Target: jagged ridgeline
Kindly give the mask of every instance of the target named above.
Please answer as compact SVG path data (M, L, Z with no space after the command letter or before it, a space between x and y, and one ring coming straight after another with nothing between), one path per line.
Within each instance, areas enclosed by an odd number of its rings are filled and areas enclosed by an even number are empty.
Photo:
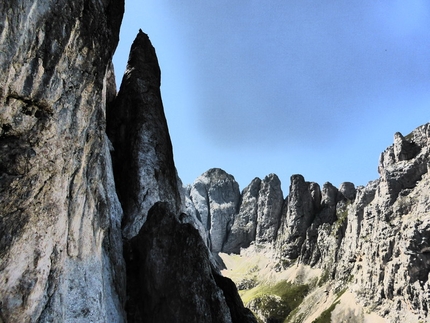
M396 132L394 143L381 154L378 169L380 178L363 186L356 187L350 182L342 183L338 189L328 182L321 187L316 183L308 182L300 175L292 175L288 195L284 198L278 177L272 173L263 179L256 178L240 193L234 177L219 169L211 169L203 174L187 187L188 211L202 222L213 253L220 254L227 267L223 273L235 280L246 306L250 307L262 322L412 322L426 322L430 319L428 314L430 258L430 184L428 172L430 123L419 127L405 137Z
M118 94L111 59L117 44L124 7L122 0L28 1L0 1L0 323L45 322L236 322L428 322L430 247L428 151L429 125L421 126L406 137L396 133L394 145L381 154L379 168L380 178L362 188L346 182L337 189L327 182L322 188L298 175L292 175L289 192L285 198L276 174L254 180L241 192L232 176L219 169L210 169L184 190L175 169L171 143L160 94L160 71L154 49L146 35L140 30L132 46L127 68Z

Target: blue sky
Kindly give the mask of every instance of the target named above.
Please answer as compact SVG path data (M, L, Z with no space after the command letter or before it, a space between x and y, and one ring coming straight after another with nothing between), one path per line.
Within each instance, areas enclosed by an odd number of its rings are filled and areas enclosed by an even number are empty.
M289 179L292 174L302 174L306 180L323 184L328 181L337 186L346 180L361 186L376 178L379 154L393 142L393 134L398 131L405 135L421 124L429 122L430 102L430 2L425 0L305 1L277 0L266 2L252 0L226 1L185 0L181 1L155 0L126 0L126 11L114 63L118 86L124 72L131 44L140 28L148 34L156 50L162 72L162 96L179 175L186 185L211 167L219 167L233 175L243 189L255 177L262 178L271 172L277 174L281 180L284 194L288 193Z

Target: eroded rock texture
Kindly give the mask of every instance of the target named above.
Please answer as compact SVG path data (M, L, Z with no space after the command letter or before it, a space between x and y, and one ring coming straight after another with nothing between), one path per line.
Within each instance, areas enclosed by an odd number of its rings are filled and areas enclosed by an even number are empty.
M381 155L379 169L381 176L379 180L357 189L357 196L348 209L345 234L339 252L336 274L337 278L353 277L355 292L366 305L376 304L380 314L395 322L405 319L411 321L428 320L430 257L428 252L430 233L430 184L428 171L430 124L418 128L405 138L399 132L395 136L394 145L386 149Z
M261 185L261 179L255 178L242 192L242 197L239 212L234 218L233 224L227 234L226 242L223 247L223 251L230 253L240 253L240 248L247 248L256 239L257 217L259 193Z
M263 180L256 178L240 194L238 184L231 175L220 169L212 169L199 176L189 188L187 193L190 205L186 208L191 215L195 209L197 216L207 231L212 252L217 253L222 251L229 253L239 253L241 248L245 248L255 241L259 243L270 243L275 240L280 223L281 213L283 202L283 195L279 178L274 174L267 175Z
M297 255L287 254L288 257L296 256L304 263L325 269L335 281L337 286L347 286L356 294L363 305L371 308L390 322L416 322L428 320L430 258L429 254L430 210L430 184L428 171L430 124L418 128L404 138L399 132L395 134L394 143L381 154L379 165L380 178L364 187L355 187L350 183L342 183L335 199L335 190L329 186L324 186L322 197L321 209L308 229L300 251ZM289 248L288 244L281 251ZM313 217L310 210L308 216Z
M124 265L121 256L122 252L120 226L122 211L115 192L105 129L105 103L116 94L112 78L111 58L118 41L118 34L123 12L122 0L30 1L13 0L0 2L0 238L0 317L3 322L75 322L92 321L121 322L125 319L122 307L124 292Z
M259 243L274 242L276 238L280 223L283 203L283 194L281 188L281 183L276 174L270 174L262 180L259 192L257 215L256 242Z

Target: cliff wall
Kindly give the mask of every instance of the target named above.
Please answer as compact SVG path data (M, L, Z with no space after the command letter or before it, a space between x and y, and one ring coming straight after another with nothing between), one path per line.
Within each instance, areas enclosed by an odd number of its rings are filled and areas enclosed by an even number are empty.
M118 41L118 35L123 13L122 0L33 1L13 0L0 2L0 70L0 273L0 317L5 322L54 322L100 321L121 322L125 319L123 310L125 274L122 252L120 226L122 211L115 192L108 143L105 131L105 105L116 94L111 59Z

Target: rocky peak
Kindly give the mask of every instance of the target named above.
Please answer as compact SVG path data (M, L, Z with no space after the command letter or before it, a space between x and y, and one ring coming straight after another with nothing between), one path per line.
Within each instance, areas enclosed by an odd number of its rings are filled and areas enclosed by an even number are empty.
M172 147L164 112L160 91L161 74L155 51L147 35L140 31L132 45L126 71L117 97L109 107L107 115L108 119L108 134L114 148L112 155L117 191L124 210L123 229L124 236L128 239L136 235L145 221L149 209L158 201L169 202L172 212L176 213L180 211L182 203L179 190L177 173L174 165Z
M340 186L338 191L340 194L340 196L338 196L338 201L344 199L351 201L354 201L356 196L356 188L354 184L350 182L342 182Z
M235 216L232 224L230 230L228 230L226 240L223 247L223 251L227 253L240 253L240 248L247 248L251 243L255 241L256 237L257 219L259 194L261 185L261 178L254 178L248 186L242 191L240 208L238 214Z
M413 158L419 153L420 149L420 147L413 142L406 140L400 132L396 132L394 136L394 141L393 148L395 159L396 161L409 160Z
M280 224L283 201L283 195L279 178L275 174L271 174L262 179L256 178L242 191L239 212L235 214L228 228L222 251L228 253L239 253L241 248L247 248L252 242L259 243L271 243L275 241Z
M197 215L180 213L189 203L189 199L185 197L174 165L172 148L160 94L160 71L155 53L147 35L140 30L132 46L126 72L117 97L108 110L109 133L114 149L112 153L116 187L124 209L123 232L125 244L124 255L127 271L127 296L126 309L128 322L169 322L173 320L181 322L253 322L253 317L238 300L237 289L231 287L227 278L222 278L212 264L216 259L210 254L201 225L197 223ZM218 206L226 210L235 209L239 199L238 186L233 177L218 169L213 169L200 179L206 201L212 208ZM206 221L211 224L212 245L217 248L217 236L222 234L222 214L215 211L206 214ZM203 219L205 215L201 209L193 208L201 211L197 214Z
M414 188L416 184L427 171L427 163L422 161L428 154L428 139L429 127L426 125L418 128L404 138L400 133L396 133L394 137L394 144L386 149L380 156L378 170L382 180L381 195L388 195L387 204L393 204L400 192L405 189L410 189Z
M292 175L289 193L284 210L282 227L280 234L281 236L277 243L284 246L283 251L286 256L294 259L298 257L301 246L306 236L306 232L315 219L317 213L320 209L322 195L318 184L311 182L306 182L302 175Z

